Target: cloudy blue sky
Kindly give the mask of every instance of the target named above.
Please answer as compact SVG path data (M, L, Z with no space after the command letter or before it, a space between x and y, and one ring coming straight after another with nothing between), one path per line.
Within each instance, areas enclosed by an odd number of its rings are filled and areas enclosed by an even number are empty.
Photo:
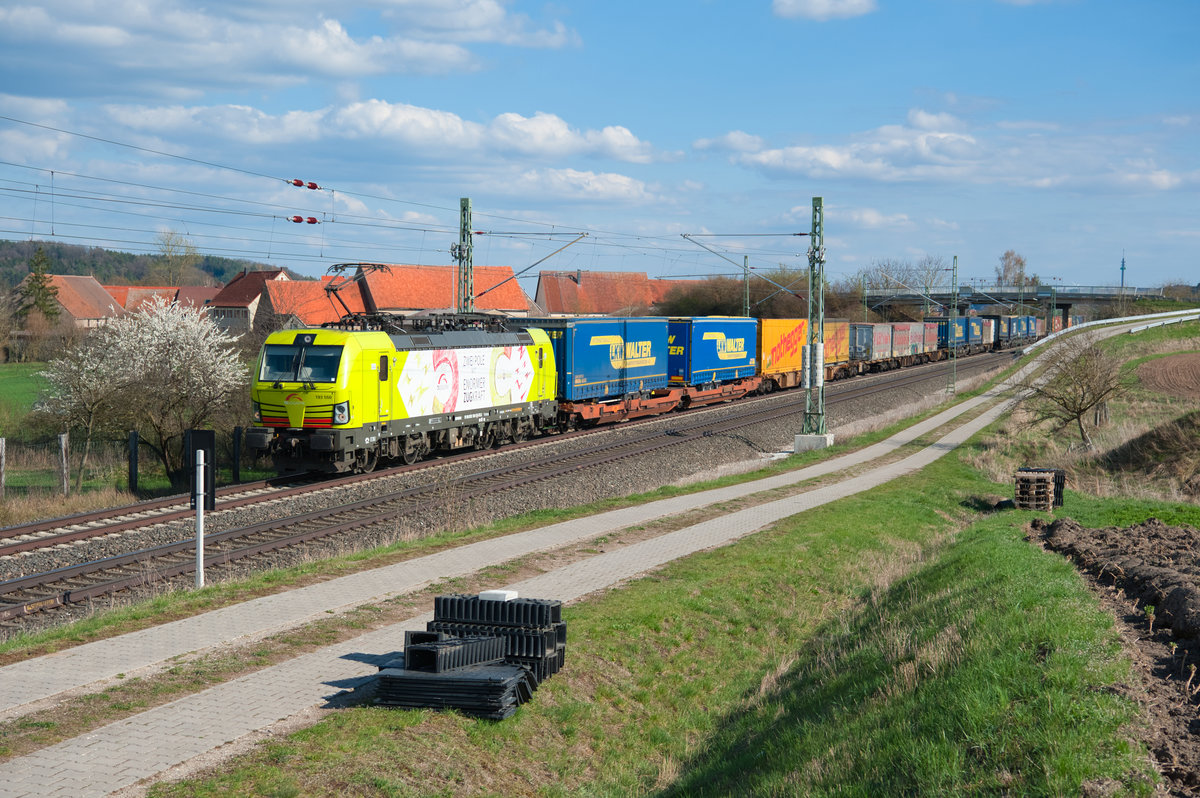
M806 265L806 240L786 234L810 230L812 196L824 197L827 269L835 280L882 261L958 256L962 281L992 279L1002 251L1017 250L1033 273L1068 284L1119 285L1123 253L1130 286L1200 281L1200 6L1195 0L630 0L533 2L521 0L212 0L203 4L173 0L7 0L0 8L0 238L49 239L151 253L164 230L184 234L202 251L287 266L314 277L338 261L450 263L462 196L473 200L476 263L552 269L636 270L663 278L728 273L747 256L753 268ZM686 240L697 234L724 259ZM291 186L293 177L320 185L318 191ZM292 224L292 215L316 218L320 224ZM550 256L584 231L586 239Z

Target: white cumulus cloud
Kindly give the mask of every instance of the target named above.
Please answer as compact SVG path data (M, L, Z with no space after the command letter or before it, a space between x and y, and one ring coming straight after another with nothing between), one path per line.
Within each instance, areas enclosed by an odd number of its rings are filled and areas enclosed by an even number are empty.
M512 191L522 194L535 193L560 198L585 201L623 202L646 203L655 198L643 182L625 175L568 169L538 169L525 171L511 185Z
M738 152L754 152L762 149L765 145L765 141L759 136L750 134L740 130L735 130L721 136L713 138L700 139L693 143L693 147L698 150L716 150Z
M889 229L894 230L911 229L914 225L908 214L885 214L873 208L845 208L838 210L838 217L862 228L875 229Z
M746 152L734 156L735 162L781 176L799 174L818 178L845 177L890 181L936 178L965 177L980 156L978 142L974 136L960 130L965 126L956 118L947 114L932 114L916 109L908 115L909 125L887 125L856 135L845 144L797 145Z
M262 145L284 145L293 143L358 141L385 149L400 146L411 156L476 155L491 153L527 160L561 161L580 156L643 164L654 160L652 147L623 126L613 125L598 129L576 129L556 115L540 112L528 117L508 111L484 123L467 120L452 112L371 98L314 110L294 110L274 115L245 105L197 106L105 106L108 116L128 129L147 135L184 137L201 133L204 137Z
M0 75L26 73L53 85L58 77L90 77L94 95L110 98L138 92L177 97L226 88L272 87L328 78L340 80L384 75L439 74L476 71L482 64L468 46L485 43L515 47L558 48L577 42L579 38L557 20L542 25L511 11L500 0L393 0L383 3L354 3L332 6L311 0L238 2L219 0L199 5L173 0L112 0L103 4L78 0L41 0L37 3L17 1L0 7Z
M776 15L787 18L803 18L821 21L837 18L847 18L859 16L874 12L877 6L875 0L773 0L773 10Z

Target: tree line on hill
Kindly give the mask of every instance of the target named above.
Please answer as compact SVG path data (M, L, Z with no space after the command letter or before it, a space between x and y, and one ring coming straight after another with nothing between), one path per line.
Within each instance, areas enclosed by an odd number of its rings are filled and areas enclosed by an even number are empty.
M224 285L245 269L263 269L265 265L246 260L225 258L198 253L182 236L170 232L161 234L158 241L159 252L152 254L139 254L52 241L22 241L0 240L0 290L7 293L18 286L30 272L30 264L37 250L41 249L49 263L49 273L68 275L90 275L103 285L153 285L174 286L197 285L215 286Z

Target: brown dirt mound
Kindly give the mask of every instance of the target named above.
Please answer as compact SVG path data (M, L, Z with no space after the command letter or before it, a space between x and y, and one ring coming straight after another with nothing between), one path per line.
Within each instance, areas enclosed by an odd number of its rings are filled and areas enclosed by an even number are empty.
M1142 384L1146 389L1173 396L1184 398L1200 399L1200 353L1183 353L1149 361L1139 366L1136 373Z
M1200 793L1200 715L1197 710L1200 691L1200 566L1194 554L1200 541L1200 531L1188 526L1169 526L1155 518L1129 528L1086 529L1068 517L1048 523L1039 519L1032 522L1030 537L1074 560L1115 614L1141 683L1126 692L1143 706L1149 719L1144 739L1162 774L1169 795L1194 796Z

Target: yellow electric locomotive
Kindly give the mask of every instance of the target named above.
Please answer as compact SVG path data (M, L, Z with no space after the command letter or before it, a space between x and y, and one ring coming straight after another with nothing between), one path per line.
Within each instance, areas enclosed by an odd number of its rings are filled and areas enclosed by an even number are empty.
M441 329L431 327L381 330L323 328L276 331L267 338L260 353L250 390L256 424L246 434L246 447L271 454L279 471L367 472L382 459L398 459L410 464L434 451L486 447L525 439L557 423L555 358L547 335L543 330Z

